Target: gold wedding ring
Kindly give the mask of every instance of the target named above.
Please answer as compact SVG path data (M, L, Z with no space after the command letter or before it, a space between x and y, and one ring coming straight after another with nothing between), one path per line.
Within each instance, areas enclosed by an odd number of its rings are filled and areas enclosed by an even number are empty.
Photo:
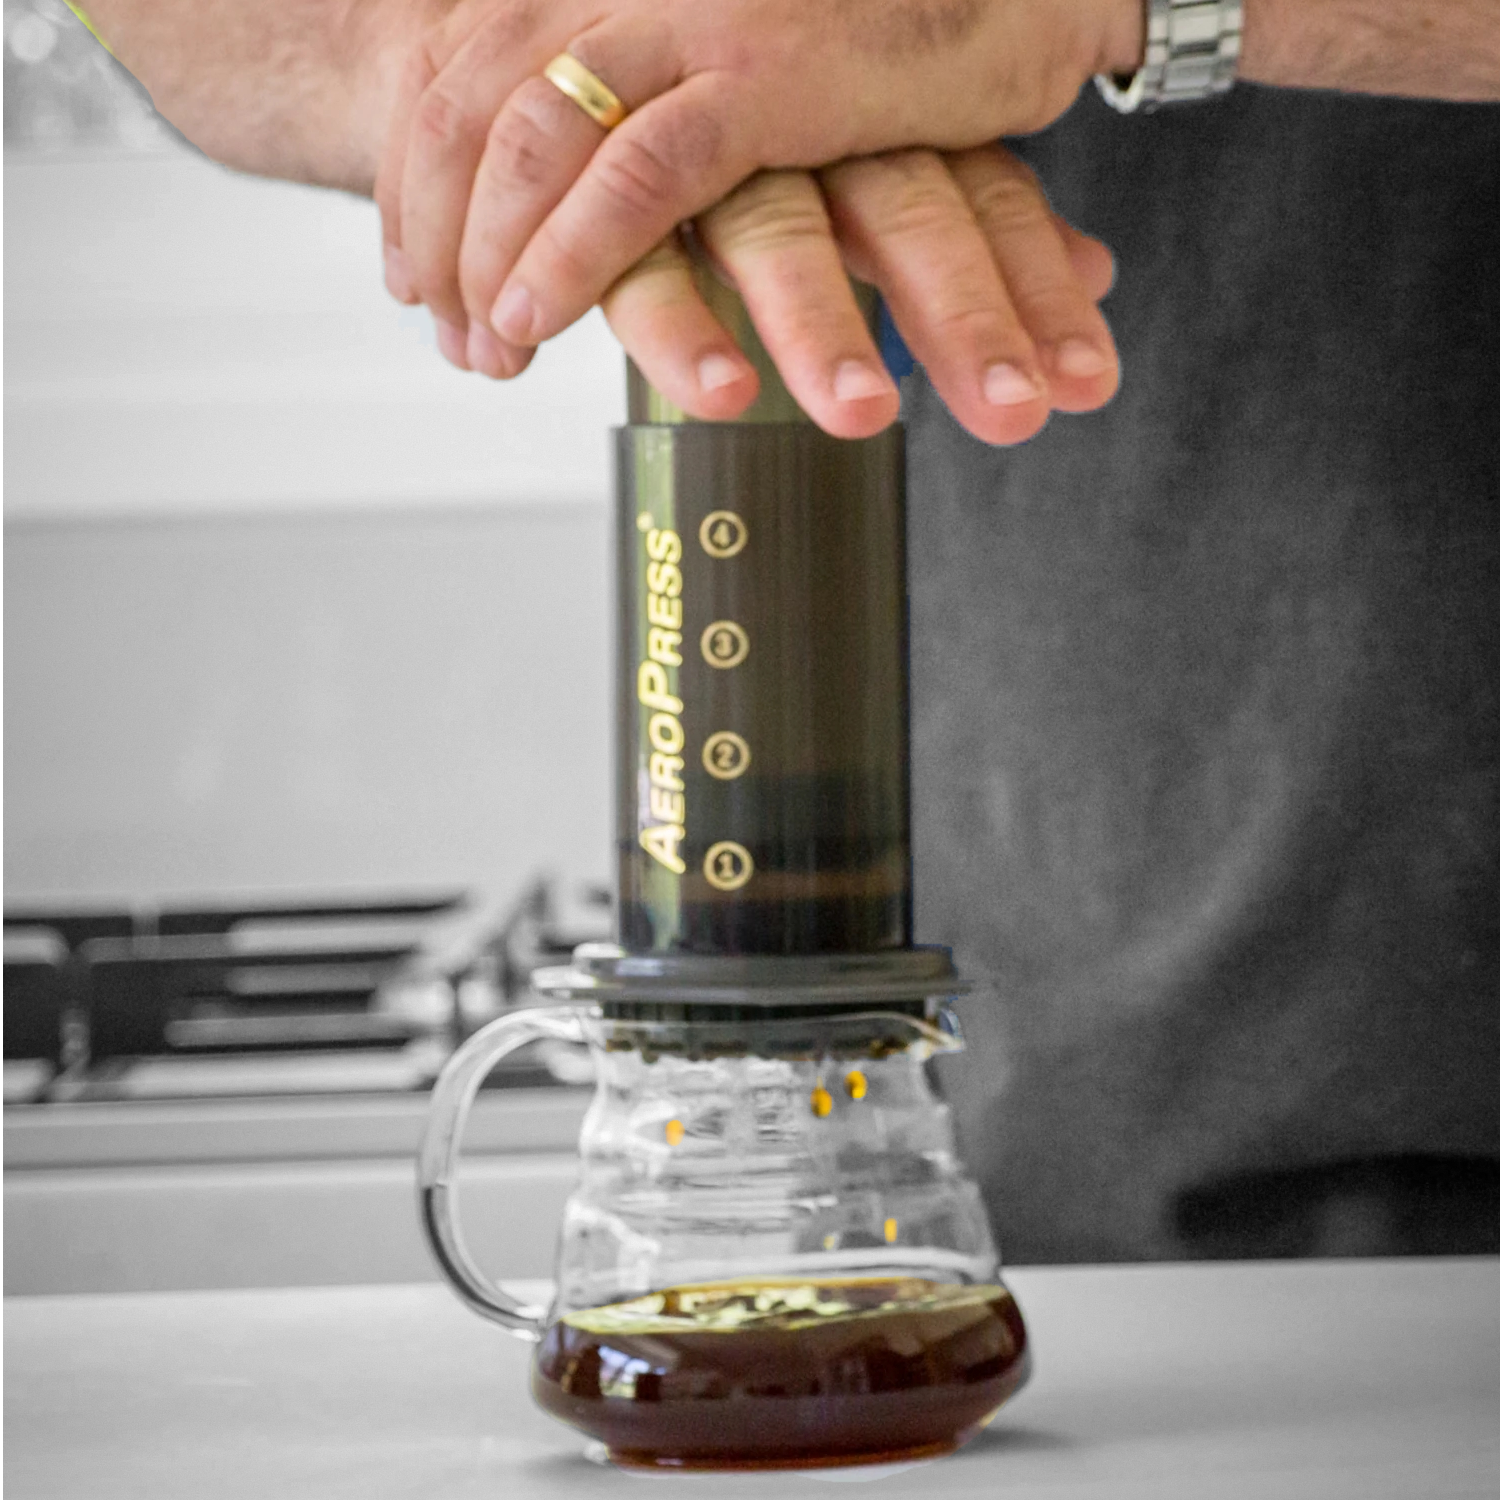
M604 129L613 129L626 117L627 111L621 100L607 85L569 53L565 52L553 58L544 69L544 76Z

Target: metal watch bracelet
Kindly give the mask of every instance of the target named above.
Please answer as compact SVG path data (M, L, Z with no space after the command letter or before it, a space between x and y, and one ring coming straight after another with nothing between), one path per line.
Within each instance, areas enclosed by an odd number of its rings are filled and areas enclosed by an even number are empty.
M1154 110L1162 104L1199 101L1224 93L1233 83L1239 57L1242 22L1242 0L1146 0L1145 54L1141 68L1127 78L1098 74L1094 80L1105 101L1123 113Z

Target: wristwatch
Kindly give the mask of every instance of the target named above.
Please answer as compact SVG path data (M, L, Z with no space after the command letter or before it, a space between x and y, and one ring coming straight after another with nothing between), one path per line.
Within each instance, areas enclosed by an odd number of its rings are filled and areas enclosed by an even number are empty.
M1240 52L1243 0L1146 0L1145 58L1141 67L1129 77L1096 75L1095 82L1107 103L1122 112L1151 111L1163 104L1203 100L1226 92L1232 84Z

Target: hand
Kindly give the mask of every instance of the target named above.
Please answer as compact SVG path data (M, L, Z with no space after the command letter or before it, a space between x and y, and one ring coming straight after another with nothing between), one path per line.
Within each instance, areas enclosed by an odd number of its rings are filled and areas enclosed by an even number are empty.
M600 299L614 281L684 221L703 211L761 168L806 167L903 146L974 147L1006 133L1038 129L1063 112L1092 71L1131 68L1142 46L1140 0L662 0L609 0L609 10L577 0L461 0L415 49L398 94L377 184L393 293L423 300L449 328L452 345L477 321L516 347L533 346L560 331ZM548 59L565 49L604 79L635 113L608 134L540 74Z
M959 153L903 152L837 165L814 177L800 170L760 174L696 221L696 237L743 296L762 341L797 401L826 430L840 437L869 436L894 421L900 401L855 302L845 270L881 288L902 335L959 421L983 441L1008 444L1032 436L1052 410L1087 411L1107 402L1118 384L1118 366L1107 326L1094 304L1108 291L1114 270L1108 250L1055 217L1030 170L1001 147ZM693 261L675 233L617 282L602 302L613 329L649 381L671 401L700 418L723 421L741 413L757 395L755 372L696 291ZM464 341L445 350L455 363L502 379L524 370L533 350L505 345L476 321Z

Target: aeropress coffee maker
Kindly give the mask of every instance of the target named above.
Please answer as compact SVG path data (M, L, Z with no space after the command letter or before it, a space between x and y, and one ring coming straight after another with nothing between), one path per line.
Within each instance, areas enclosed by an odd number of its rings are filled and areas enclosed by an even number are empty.
M614 1463L643 1468L777 1468L889 1463L949 1453L979 1430L1026 1377L1025 1325L1005 1287L982 1200L955 1154L950 1115L930 1084L927 1059L961 1047L947 999L962 988L946 951L911 944L903 433L897 427L861 442L827 437L793 403L735 296L705 273L702 291L760 372L759 399L737 422L700 423L670 405L629 367L629 424L618 432L618 944L589 944L533 982L555 1005L519 1009L487 1025L454 1054L438 1081L418 1171L423 1224L442 1271L472 1309L536 1345L531 1390L541 1407L604 1445ZM580 1137L580 1178L562 1219L553 1306L527 1307L478 1269L460 1236L453 1191L462 1122L483 1078L504 1054L541 1037L587 1044L598 1082Z

